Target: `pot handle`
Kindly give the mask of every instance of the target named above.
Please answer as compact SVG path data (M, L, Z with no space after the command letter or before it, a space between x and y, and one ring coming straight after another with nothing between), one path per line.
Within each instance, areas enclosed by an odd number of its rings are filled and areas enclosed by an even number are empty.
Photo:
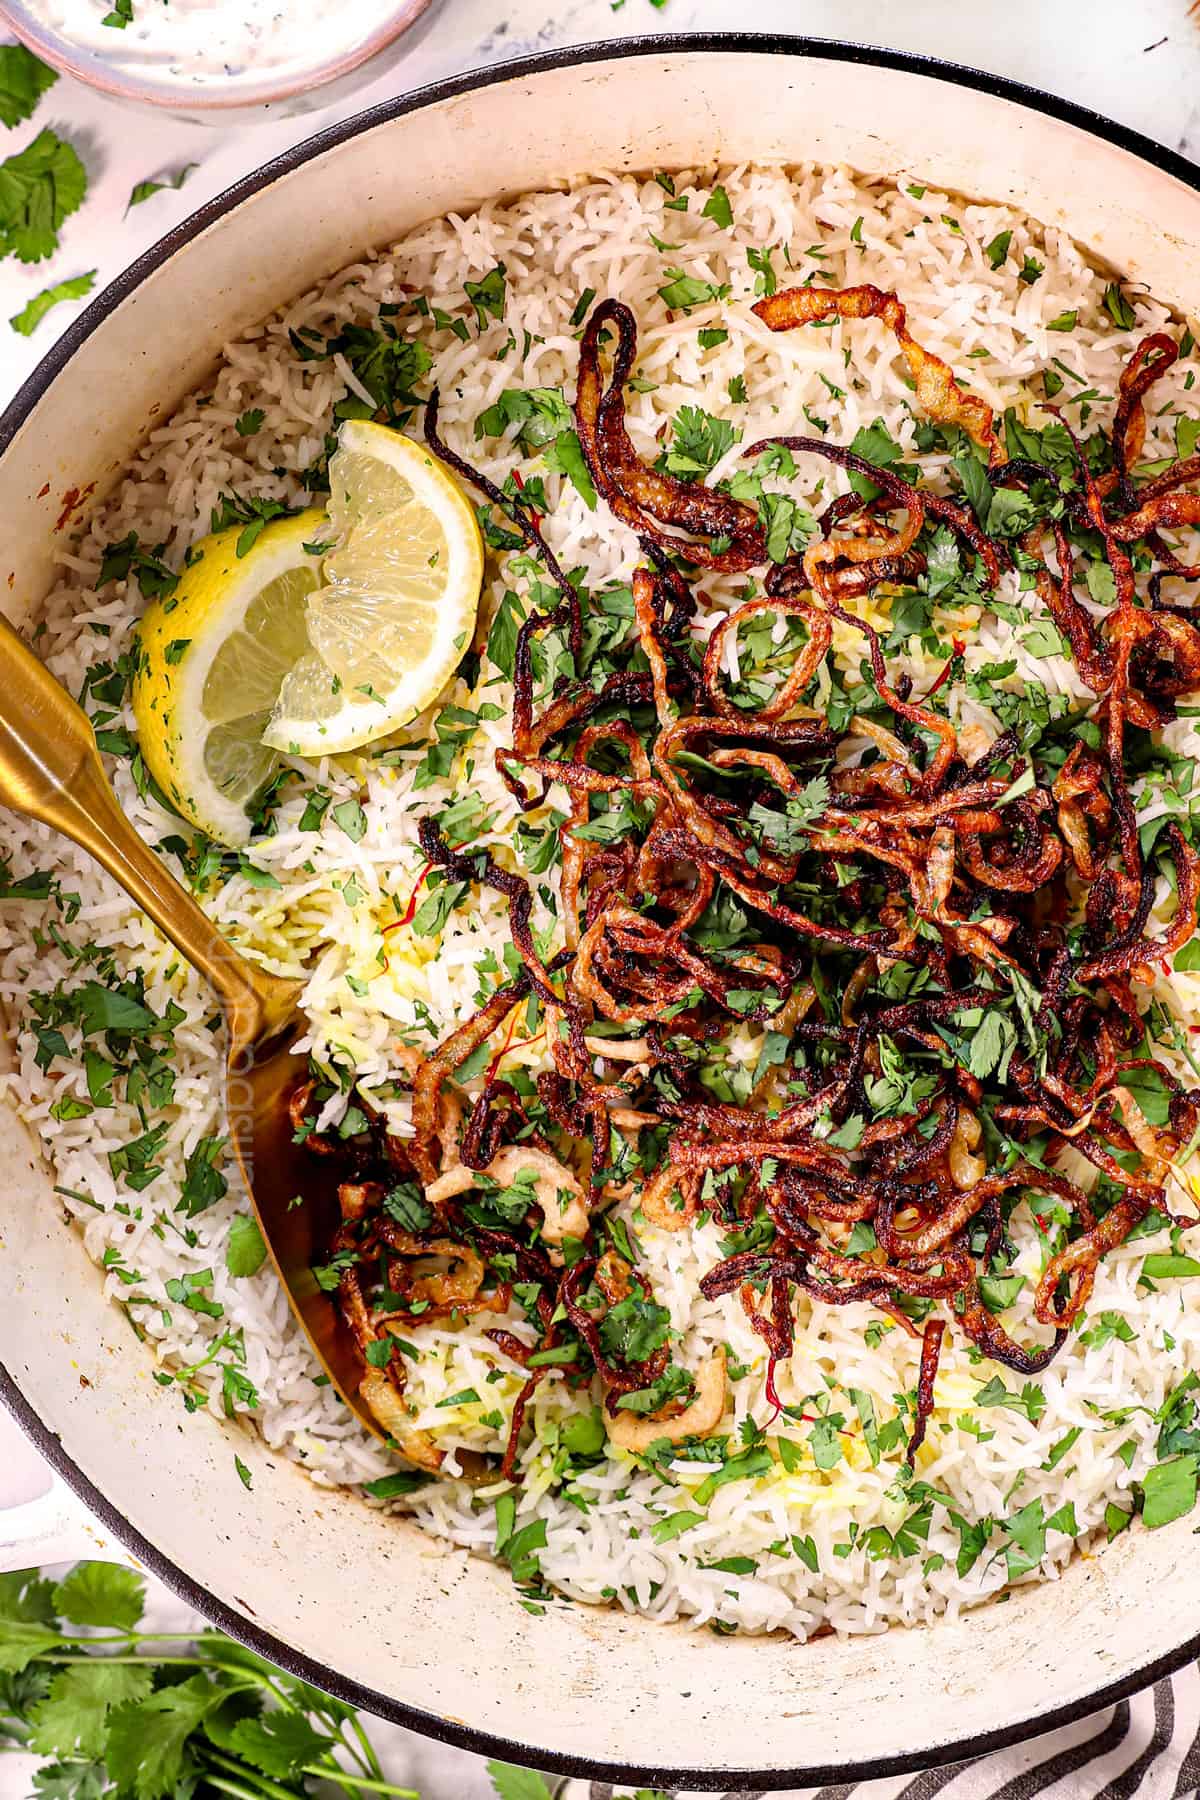
M0 1409L0 1573L84 1559L110 1561L127 1560L122 1549L28 1441L14 1418Z
M0 1569L1 1573L81 1560L127 1560L121 1547L109 1537L56 1474L45 1493L0 1511Z

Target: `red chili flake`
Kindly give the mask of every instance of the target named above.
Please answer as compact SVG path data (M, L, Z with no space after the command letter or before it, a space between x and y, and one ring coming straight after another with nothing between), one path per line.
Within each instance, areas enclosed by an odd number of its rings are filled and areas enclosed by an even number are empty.
M1036 1214L1034 1216L1036 1224L1039 1229L1043 1234L1048 1235L1051 1228L1050 1223L1045 1216Z
M937 692L948 678L955 660L963 655L965 648L965 642L955 636L952 640L952 656L947 661L936 679L928 691L926 698Z
M777 1393L775 1382L775 1373L778 1359L773 1355L769 1357L765 1381L765 1391L773 1409L772 1416L768 1423L772 1423L782 1410L782 1404Z
M419 893L433 867L428 861L425 865L411 891L403 913L395 920L382 928L384 935L411 923L416 911Z
M529 1047L538 1042L545 1036L544 1030L539 1032L532 1038L525 1040L512 1041L512 1031L515 1026L516 1013L514 1009L509 1035L505 1043L491 1060L485 1079L490 1082L503 1058L512 1051Z
M540 528L543 516L531 508L529 510L529 516L533 524ZM519 490L524 492L525 485L519 470L514 469L513 474L515 483Z

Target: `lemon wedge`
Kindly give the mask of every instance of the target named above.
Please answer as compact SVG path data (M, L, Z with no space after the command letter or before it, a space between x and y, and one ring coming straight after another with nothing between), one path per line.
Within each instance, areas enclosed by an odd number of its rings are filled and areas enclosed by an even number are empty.
M313 757L349 751L401 727L430 705L454 672L473 631L483 573L483 547L474 511L456 482L422 445L384 426L355 420L344 424L331 464L328 512L316 508L266 525L241 557L244 534L238 526L200 541L172 596L152 602L141 620L131 696L145 765L177 810L219 841L238 846L250 836L249 805L280 764L280 752Z
M239 526L203 539L171 596L152 602L140 622L131 697L143 757L152 776L177 810L219 841L234 845L246 842L252 829L246 808L280 764L277 753L263 744L262 735L285 676L310 649L305 622L307 600L321 585L321 559L304 545L321 543L327 520L321 509L312 509L266 527L245 556L238 558Z
M323 585L307 600L306 623L311 650L286 675L262 741L282 752L313 756L349 751L405 725L429 705L454 672L474 627L483 573L483 544L474 510L456 481L424 446L382 425L352 420L341 428L339 447L330 462L329 534L337 543L323 563Z

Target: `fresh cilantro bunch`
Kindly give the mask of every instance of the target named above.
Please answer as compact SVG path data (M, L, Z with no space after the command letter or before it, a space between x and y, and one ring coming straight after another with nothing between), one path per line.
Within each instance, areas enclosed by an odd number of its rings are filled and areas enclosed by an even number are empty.
M0 1750L26 1752L46 1760L33 1777L31 1800L193 1800L193 1795L220 1794L239 1800L301 1800L326 1783L353 1800L374 1796L421 1800L417 1790L389 1783L357 1710L288 1675L218 1632L166 1634L143 1629L144 1580L121 1565L85 1561L56 1583L32 1569L0 1576ZM494 1761L487 1765L498 1800L552 1800L552 1789L541 1775ZM663 1800L662 1795L644 1789L638 1800Z
M185 1800L199 1792L222 1793L246 1800L284 1800L309 1793L313 1782L332 1782L350 1797L366 1793L418 1800L415 1791L386 1782L378 1758L354 1709L283 1673L216 1632L164 1636L143 1632L144 1583L136 1573L117 1564L81 1563L56 1585L32 1570L0 1577L0 1736L7 1746L50 1759L33 1777L34 1800Z

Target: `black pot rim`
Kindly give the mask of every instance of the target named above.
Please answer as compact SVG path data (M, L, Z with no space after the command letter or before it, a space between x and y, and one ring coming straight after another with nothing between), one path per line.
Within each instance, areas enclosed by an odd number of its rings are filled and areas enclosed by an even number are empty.
M650 1762L614 1762L564 1756L444 1719L372 1689L301 1653L220 1601L141 1534L92 1482L24 1396L10 1372L0 1365L0 1398L48 1463L100 1521L146 1568L212 1624L282 1668L355 1707L458 1748L565 1775L596 1778L620 1784L681 1787L707 1792L749 1787L765 1792L887 1777L949 1764L1016 1745L1125 1699L1200 1655L1200 1634L1078 1700L969 1739L953 1739L921 1751L780 1770L667 1768ZM598 42L550 50L434 82L322 129L226 189L158 241L106 287L57 341L0 416L0 455L81 345L121 303L173 254L245 200L339 144L403 115L473 90L556 69L661 54L763 54L816 59L925 75L1042 113L1124 150L1200 193L1200 167L1142 134L1089 109L1018 81L929 56L830 39L751 32L645 34L612 43Z

